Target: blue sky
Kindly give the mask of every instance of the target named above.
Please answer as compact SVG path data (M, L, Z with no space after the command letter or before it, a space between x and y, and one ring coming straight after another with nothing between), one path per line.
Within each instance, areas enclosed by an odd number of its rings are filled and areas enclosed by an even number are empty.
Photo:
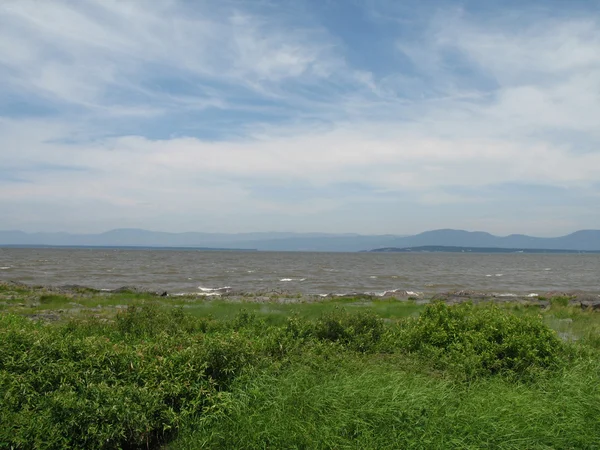
M4 0L0 10L0 230L96 232L119 227L136 227L168 231L305 231L409 234L438 227L483 230L498 234L521 233L550 236L585 228L600 228L600 1L533 1L247 0L52 1Z

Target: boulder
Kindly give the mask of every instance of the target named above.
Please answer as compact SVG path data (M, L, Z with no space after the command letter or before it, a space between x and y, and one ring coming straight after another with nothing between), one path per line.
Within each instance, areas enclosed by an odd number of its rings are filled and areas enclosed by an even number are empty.
M600 297L599 299L591 300L581 300L580 302L581 308L587 310L600 311Z

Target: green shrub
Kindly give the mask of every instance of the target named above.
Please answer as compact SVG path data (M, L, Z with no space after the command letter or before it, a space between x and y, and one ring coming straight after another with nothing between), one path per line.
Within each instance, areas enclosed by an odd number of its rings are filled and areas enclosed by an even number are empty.
M568 306L571 299L570 297L566 296L555 296L550 299L551 305L554 306L566 307Z
M288 318L285 328L286 333L296 339L303 339L313 335L313 324L301 318L297 315Z
M176 307L166 310L159 308L155 303L145 303L140 306L133 305L128 307L125 311L119 313L116 317L117 330L124 335L134 337L150 337L165 332L171 334L200 331L207 329L207 320L202 321L196 320L184 313L182 307Z
M314 329L314 334L318 339L326 341L337 342L347 346L351 349L364 352L372 350L379 343L384 331L383 321L372 312L361 312L351 314L343 310L337 310L333 312L325 314L316 322Z
M519 316L495 307L476 307L469 303L450 307L439 301L427 306L419 318L408 322L403 331L401 343L408 351L417 353L433 361L436 367L449 370L467 379L488 375L501 374L522 378L534 374L537 370L556 367L561 361L563 344L553 331L544 324L539 317Z
M144 448L155 446L169 438L187 418L201 414L211 403L217 390L223 389L247 366L257 360L251 342L245 337L231 331L208 337L201 333L170 332L183 320L178 312L165 314L142 308L129 310L115 324L81 323L74 322L66 326L34 324L25 319L8 316L0 317L0 421L0 444L20 448Z
M233 320L231 324L233 329L237 330L255 325L257 321L255 313L251 312L246 309L241 309L237 314Z
M520 436L513 436L516 448L524 442L538 442L528 425L540 423L537 410L523 420L517 414L500 434L493 426L513 405L512 400L501 401L501 411L487 405L493 394L472 401L480 411L479 416L464 410L461 423L451 408L460 408L478 385L484 393L488 386L503 386L517 398L523 392L534 388L545 394L552 383L558 383L553 392L562 393L568 386L579 403L570 404L573 421L564 424L561 433L573 431L563 445L553 445L557 426L561 426L563 403L556 403L551 393L543 403L549 417L559 417L554 424L543 427L548 436L543 445L549 448L591 448L598 419L598 332L592 327L593 313L580 313L589 333L576 342L565 344L530 311L523 309L515 312L491 307L428 305L419 319L403 319L399 326L387 325L372 312L351 313L339 308L314 320L294 316L277 326L243 309L233 320L215 320L210 317L195 318L180 308L167 309L158 303L149 302L120 312L114 321L83 316L69 323L38 324L18 316L0 315L0 448L156 448L172 440L182 427L201 424L212 437L193 442L191 448L207 448L222 440L223 448L250 447L261 448L390 448L395 447L436 448L498 446L521 421L526 424ZM422 386L440 383L448 389L427 394L424 408ZM548 374L531 383L514 385L513 380L530 380L537 374ZM547 370L564 363L566 368L551 376ZM563 308L552 312L557 317L574 311ZM489 426L476 428L487 413ZM446 437L455 432L459 439L452 444ZM453 375L473 382L456 384ZM429 419L441 413L437 427ZM429 432L440 440L422 440ZM386 400L391 401L386 410L377 412ZM584 365L575 373L571 369L575 363ZM463 428L467 417L474 428ZM439 395L445 395L445 405L438 402ZM432 366L451 376L441 376ZM279 429L269 435L271 424ZM325 422L330 431L321 434ZM481 433L472 441L473 430ZM410 435L419 428L421 435ZM386 377L397 370L395 378ZM273 402L276 395L283 403Z
M214 381L219 389L225 389L234 377L238 375L246 367L256 362L257 356L251 341L237 333L230 333L210 337L205 339L203 356L205 363L204 373Z

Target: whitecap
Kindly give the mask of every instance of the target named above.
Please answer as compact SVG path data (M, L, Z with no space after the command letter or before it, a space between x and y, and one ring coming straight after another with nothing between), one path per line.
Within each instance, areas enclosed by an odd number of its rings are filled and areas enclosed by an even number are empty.
M549 268L545 268L544 271L550 271L553 269Z
M403 296L407 295L405 296L417 297L423 294L421 292L411 291L407 291L400 289L392 289L394 290L389 290L381 292L365 292L365 294L379 297L383 297L387 295L400 293Z
M501 274L495 274L496 277L500 277L504 275L500 273Z
M220 293L227 292L232 289L230 286L226 286L218 288L206 288L201 286L197 286L199 290L205 293L214 293L218 294Z
M376 276L371 276L368 278L375 279L378 277Z
M488 277L492 277L492 275L491 274L487 274L484 276Z
M529 297L534 298L540 296L536 293L531 293L526 297Z
M5 267L0 267L0 270L8 270L12 268L9 266L3 266Z
M204 297L213 296L219 296L220 294L221 293L217 293L197 292L181 292L177 293L170 294L168 295L174 297L189 296L200 296Z
M293 281L293 279L289 278L283 278L278 281L283 282L289 282Z
M382 297L386 295L387 291L382 291L384 292L366 292L363 294L376 297Z

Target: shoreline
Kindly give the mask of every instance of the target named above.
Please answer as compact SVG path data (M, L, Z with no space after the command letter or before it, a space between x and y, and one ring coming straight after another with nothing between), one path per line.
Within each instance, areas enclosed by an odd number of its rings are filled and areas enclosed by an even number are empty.
M208 289L198 292L178 292L172 293L165 290L156 290L134 286L124 286L113 289L100 289L83 285L40 285L28 284L16 281L0 281L0 301L14 289L34 296L49 295L62 295L75 298L80 297L109 297L124 294L145 296L149 298L174 299L193 301L207 301L220 300L224 302L275 303L311 303L345 301L352 299L359 301L387 301L412 302L422 305L437 301L441 301L450 305L467 302L480 303L518 304L522 305L546 307L554 300L559 299L566 305L580 307L584 309L600 310L600 293L577 290L551 291L540 294L530 294L524 295L466 290L426 293L395 289L381 293L350 291L346 293L308 294L276 289L259 291L242 291L227 287Z

